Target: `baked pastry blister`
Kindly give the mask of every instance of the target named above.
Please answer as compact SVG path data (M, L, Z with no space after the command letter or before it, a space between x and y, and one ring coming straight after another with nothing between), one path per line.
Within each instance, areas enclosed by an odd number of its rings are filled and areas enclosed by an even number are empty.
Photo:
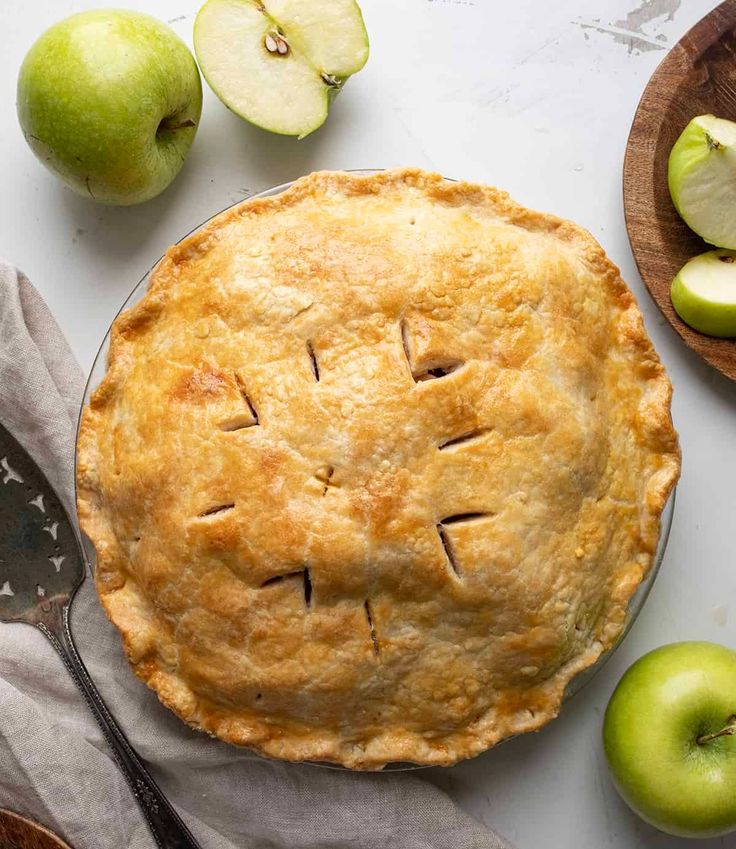
M136 673L189 725L270 756L376 770L394 761L447 765L479 753L510 735L538 729L558 713L566 684L616 642L626 619L627 603L652 565L662 510L679 474L679 449L670 416L671 386L647 336L634 298L592 236L572 223L522 208L500 191L410 169L367 175L324 172L304 177L278 196L249 200L221 214L167 253L153 274L148 294L113 324L108 371L83 414L77 449L80 524L97 549L97 589Z

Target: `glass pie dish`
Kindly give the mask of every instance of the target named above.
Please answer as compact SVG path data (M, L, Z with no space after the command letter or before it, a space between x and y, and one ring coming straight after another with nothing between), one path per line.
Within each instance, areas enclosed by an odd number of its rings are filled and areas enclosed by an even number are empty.
M618 642L627 632L640 610L650 590L662 560L672 519L674 498L671 496L663 511L661 518L659 539L655 557L648 575L638 588L629 605L625 624ZM89 402L91 394L98 385L104 376L107 365L110 337L109 330L96 357L84 397L85 405ZM613 651L613 648L603 655L591 666L572 680L565 692L567 698L582 687L602 666ZM151 279L152 269L141 280L124 304L121 311L130 308L141 300L148 289ZM278 195L292 184L286 184L265 191L255 196L260 198ZM85 539L85 550L90 566L94 565L94 551L90 542ZM415 766L402 763L390 764L387 768L407 768ZM205 222L191 232L195 233L209 222ZM358 173L365 174L376 173L363 171ZM440 182L442 178L434 178ZM557 698L559 704L559 690Z

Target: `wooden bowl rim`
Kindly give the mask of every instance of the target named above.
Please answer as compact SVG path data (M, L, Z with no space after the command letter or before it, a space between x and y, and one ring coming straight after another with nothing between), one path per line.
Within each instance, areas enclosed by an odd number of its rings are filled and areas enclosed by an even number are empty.
M34 838L34 842L27 845L32 846L42 849L45 845L57 847L55 849L73 849L69 845L56 834L41 824L23 815L11 810L5 809L0 809L0 829L5 824L9 823L20 829L25 829ZM38 842L39 836L45 837L45 842L42 844ZM24 849L24 844L18 849ZM0 838L4 837L0 832Z
M644 253L644 246L633 220L634 199L649 198L641 204L656 208L655 162L659 146L659 134L651 139L651 144L644 146L636 136L645 115L658 115L660 134L665 125L664 118L684 87L688 84L687 76L693 67L684 45L692 45L691 53L699 56L711 49L728 33L736 30L736 0L725 0L693 26L672 48L654 71L643 91L633 118L627 142L623 170L623 194L624 216L633 256L644 285L662 314L687 345L713 367L736 382L736 339L711 337L693 330L679 318L671 304L668 286L666 294L662 295L647 273L640 255ZM644 185L634 170L633 163L635 159L649 166L647 172L650 176ZM661 79L671 77L666 87L662 86ZM678 78L673 85L672 77Z

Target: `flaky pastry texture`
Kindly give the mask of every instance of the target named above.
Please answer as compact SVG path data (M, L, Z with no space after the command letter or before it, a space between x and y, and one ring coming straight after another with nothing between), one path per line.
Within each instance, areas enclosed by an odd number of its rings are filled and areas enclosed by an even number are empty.
M418 170L395 170L369 176L324 172L305 177L278 196L243 202L169 250L155 271L146 297L114 322L107 374L83 413L78 446L78 505L82 527L97 548L96 589L136 672L187 724L276 758L331 762L371 770L396 760L445 765L477 754L510 735L539 729L558 713L566 684L615 642L625 622L627 603L651 565L659 534L660 514L679 473L679 450L670 415L671 386L646 334L633 296L592 236L572 223L525 209L496 189L444 179Z

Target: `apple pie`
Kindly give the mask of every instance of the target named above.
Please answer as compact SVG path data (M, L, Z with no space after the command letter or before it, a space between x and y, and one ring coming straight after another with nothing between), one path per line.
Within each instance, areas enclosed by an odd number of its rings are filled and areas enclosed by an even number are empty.
M671 385L645 331L633 296L594 238L573 223L522 208L501 191L414 170L398 170L369 175L322 172L305 177L277 196L250 200L230 209L165 254L142 301L114 321L107 373L83 414L77 449L80 524L97 549L96 589L136 672L170 709L195 728L269 756L375 770L396 761L446 765L477 754L509 736L538 729L558 713L567 683L614 644L624 625L628 602L653 561L663 508L679 474L679 448L670 417Z

